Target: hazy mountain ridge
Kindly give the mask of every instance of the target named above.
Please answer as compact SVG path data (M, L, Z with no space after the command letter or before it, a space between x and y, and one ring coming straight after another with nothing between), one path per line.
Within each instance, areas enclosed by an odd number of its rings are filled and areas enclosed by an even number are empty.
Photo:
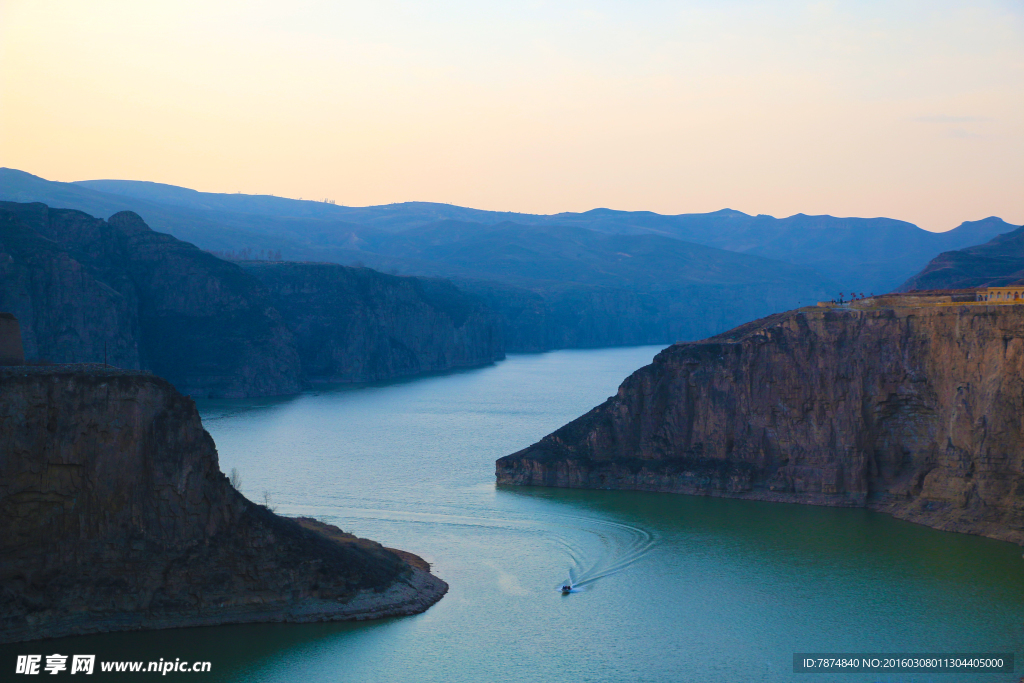
M222 212L293 218L315 218L372 225L391 231L446 219L472 221L485 223L539 218L533 215L472 209L446 204L427 202L412 202L366 207L351 207L328 203L321 200L296 199L266 195L207 193L176 186L146 181L102 180L74 181L68 184L104 193L186 208Z
M942 251L983 241L1012 227L995 218L967 224L946 233L930 233L903 221L799 215L778 219L731 210L674 216L604 209L547 216L493 212L420 202L361 208L275 197L206 193L155 183L111 180L53 183L24 172L0 169L0 196L53 197L64 203L142 211L152 226L211 250L226 252L245 248L280 252L286 260L363 265L386 272L450 278L484 298L501 317L508 351L628 344L665 343L708 336L753 318L845 293L889 291Z
M755 277L763 282L825 283L826 279L811 270L760 257L746 255L653 234L629 235L597 232L580 227L561 225L524 225L507 222L485 225L446 220L379 237L367 243L367 249L399 258L444 263L466 272L476 272L491 279L523 286L549 286L555 283L573 283L645 289L669 289L678 285L750 283Z
M652 233L637 234L609 233L549 221L547 217L522 217L533 223L433 221L398 231L380 229L378 223L369 225L323 219L220 212L194 208L204 201L206 206L286 211L289 200L218 194L208 201L202 193L145 183L54 184L21 172L0 172L6 191L40 195L84 192L92 203L100 196L113 205L121 202L154 208L160 227L209 249L224 250L241 247L280 250L286 259L357 264L387 271L494 283L486 288L490 305L501 314L509 350L538 350L576 346L662 343L714 333L747 319L838 293L839 285L803 267L701 245ZM412 210L420 217L448 212L503 218L507 215L417 203L357 210L388 216ZM111 184L135 191L141 197L122 197L97 192L83 185L109 188ZM327 204L313 207L320 213L352 217L354 210ZM150 203L151 197L177 201L185 207ZM526 301L529 311L514 310ZM723 295L725 285L738 288Z
M898 291L937 289L952 289L1009 285L1024 280L1024 227L1001 235L985 243L955 251L944 252L930 261L922 271L901 285Z
M839 282L845 291L886 292L898 285L910 270L914 262L923 263L939 252L977 244L1016 227L994 217L966 223L944 233L927 232L910 223L886 218L845 218L799 214L779 219L768 216L752 216L728 209L706 214L687 214L676 216L664 216L643 212L636 214L601 209L582 214L558 216L562 222L586 224L593 229L611 232L648 231L723 249L780 260L812 268Z
M736 252L751 254L813 268L835 280L844 291L884 292L894 288L939 253L978 244L1015 227L993 218L967 223L944 233L931 233L906 222L885 218L842 218L799 214L781 219L763 215L753 216L729 209L702 214L663 215L645 211L630 212L605 209L544 215L488 211L428 202L413 202L367 207L349 207L315 201L253 195L205 193L169 185L141 181L101 180L61 183L58 190L40 185L48 182L25 173L6 169L0 172L2 198L17 201L44 201L101 214L100 205L113 210L131 209L146 216L153 226L210 249L283 249L291 259L351 262L346 251L376 233L399 233L431 223L448 220L488 225L506 222L535 226L546 225L573 226L615 234L654 234ZM405 264L393 254L380 254L396 269L406 264L409 273L426 274L413 263Z

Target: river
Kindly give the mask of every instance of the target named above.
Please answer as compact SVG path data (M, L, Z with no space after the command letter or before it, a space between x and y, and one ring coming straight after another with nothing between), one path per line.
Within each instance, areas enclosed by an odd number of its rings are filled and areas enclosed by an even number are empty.
M380 385L323 388L285 399L200 401L204 424L216 441L223 471L240 470L244 494L285 514L314 516L356 534L422 555L451 587L447 596L423 615L359 624L247 625L82 637L46 642L46 651L97 652L102 658L209 660L213 672L179 677L199 681L420 681L441 683L495 681L679 681L736 683L747 681L1017 681L1021 675L793 674L794 652L1016 652L1019 672L1024 644L1024 561L1017 546L976 537L939 532L867 511L630 492L495 487L494 459L524 447L606 399L631 371L651 361L657 347L516 354L495 366ZM570 574L583 586L565 597L556 589Z

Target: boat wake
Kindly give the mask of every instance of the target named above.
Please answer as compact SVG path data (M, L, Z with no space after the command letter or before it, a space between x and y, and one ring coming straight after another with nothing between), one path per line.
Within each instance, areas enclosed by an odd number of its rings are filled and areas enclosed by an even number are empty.
M559 591L567 584L571 589L563 593L576 593L588 590L601 580L624 571L647 555L658 541L653 533L640 527L596 517L550 512L534 512L528 516L496 514L489 510L456 506L435 506L429 511L414 508L405 510L386 507L337 506L334 511L343 519L318 514L331 523L340 522L344 528L349 528L355 520L383 523L421 524L437 527L457 527L500 530L533 535L538 533L562 549L569 557L568 577L554 587ZM307 511L297 506L289 514L315 514L320 511Z
M597 534L603 545L603 551L595 558L588 557L588 553L576 548L569 549L572 560L568 573L568 579L559 584L559 589L564 593L575 593L585 591L597 582L627 569L647 555L656 544L656 538L652 533L644 529L626 524L590 518L574 518L586 523L581 529ZM569 591L563 590L568 585Z

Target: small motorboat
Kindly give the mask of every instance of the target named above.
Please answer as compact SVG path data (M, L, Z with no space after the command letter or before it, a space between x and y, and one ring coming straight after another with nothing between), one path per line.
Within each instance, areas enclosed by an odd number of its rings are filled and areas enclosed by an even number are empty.
M571 584L567 583L562 585L561 590L562 594L567 594L571 592L572 588Z

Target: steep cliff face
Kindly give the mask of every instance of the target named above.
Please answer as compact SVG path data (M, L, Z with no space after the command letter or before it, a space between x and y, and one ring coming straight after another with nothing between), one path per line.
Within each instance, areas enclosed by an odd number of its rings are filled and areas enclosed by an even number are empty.
M105 356L110 364L131 369L141 368L139 346L138 299L134 288L122 286L122 292L102 281L94 270L76 259L59 243L45 237L33 228L47 220L46 207L38 204L28 205L0 203L0 310L11 312L19 319L25 356L29 359L56 362L102 362ZM63 212L73 219L93 219L77 212Z
M0 515L6 522L0 526L0 641L16 641L88 632L242 622L359 619L420 612L442 596L447 585L429 574L421 560L309 520L282 519L238 494L219 470L216 450L191 400L178 393L169 383L153 376L96 367L36 368L0 368Z
M371 381L430 372L484 365L505 357L499 321L479 300L461 291L447 281L386 275L367 268L354 268L333 264L244 262L244 269L257 277L270 292L276 306L296 338L305 377L310 380L337 382Z
M759 320L705 341L673 345L627 379L611 399L527 449L497 460L498 483L591 488L621 488L843 506L868 506L941 529L970 532L1024 544L1024 307L904 307L898 305L861 310L801 309Z
M9 313L0 312L0 365L25 365L24 353L20 330L20 325L16 317Z
M128 262L128 275L141 293L140 321L142 357L146 367L170 380L183 391L196 396L253 396L295 393L301 388L301 366L292 336L262 285L236 265L217 258L175 238L151 231L135 213L123 212L110 217L109 224L121 233Z
M234 264L219 259L169 235L154 232L133 212L120 212L105 222L77 211L51 209L41 204L0 203L0 269L0 305L21 319L27 357L55 362L108 362L121 367L149 369L168 379L184 392L197 396L227 397L294 393L300 389L300 363L290 334L260 283Z
M123 368L149 370L170 380L180 390L196 397L239 397L297 393L305 381L370 381L490 363L505 356L500 321L480 300L441 280L389 276L372 270L327 264L249 263L245 269L165 234L154 232L133 212L121 212L104 221L73 210L53 210L44 205L0 202L0 310L10 311L21 320L26 358L52 362L104 362Z

